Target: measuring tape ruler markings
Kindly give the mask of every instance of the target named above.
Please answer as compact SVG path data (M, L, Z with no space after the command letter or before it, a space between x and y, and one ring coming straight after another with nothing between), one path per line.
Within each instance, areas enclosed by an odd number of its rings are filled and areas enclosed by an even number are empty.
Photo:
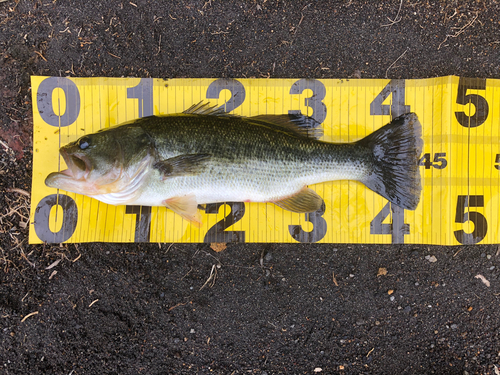
M35 152L32 197L33 226L30 231L30 243L99 241L122 242L163 242L168 241L191 242L328 242L466 244L498 242L498 193L500 165L498 106L490 105L498 95L499 81L450 77L422 80L268 80L196 79L184 80L32 77L35 128L34 143ZM72 193L58 193L44 186L43 181L59 162L58 150L60 146L101 128L152 114L181 112L192 104L202 100L216 102L232 113L248 116L266 113L292 113L300 111L324 123L326 141L346 142L360 139L402 113L417 112L423 126L424 147L420 162L424 186L421 202L416 212L405 211L388 203L357 182L347 181L319 184L312 187L326 200L319 211L309 214L293 214L268 204L247 204L239 202L205 205L203 230L194 228L164 207L112 206Z

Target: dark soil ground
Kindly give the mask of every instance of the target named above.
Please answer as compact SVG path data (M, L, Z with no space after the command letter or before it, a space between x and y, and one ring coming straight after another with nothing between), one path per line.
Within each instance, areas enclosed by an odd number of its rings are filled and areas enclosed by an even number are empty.
M29 199L22 191L31 191L32 127L30 75L174 77L223 77L418 78L453 74L468 77L500 78L500 5L493 1L347 1L265 1L150 1L7 0L0 3L0 251L0 374L263 374L292 373L387 374L497 374L500 358L499 252L497 246L445 247L408 246L234 244L217 254L207 244L179 245L90 244L59 246L28 246L26 223ZM490 281L490 288L474 276L480 274ZM377 276L380 268L387 268L387 274ZM46 269L58 259L62 259L55 267ZM427 255L433 255L438 261L430 262Z

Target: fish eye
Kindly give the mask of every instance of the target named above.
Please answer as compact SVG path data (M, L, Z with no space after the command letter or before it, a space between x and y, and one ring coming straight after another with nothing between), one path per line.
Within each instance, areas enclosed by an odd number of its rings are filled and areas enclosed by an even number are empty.
M83 150L87 149L90 145L90 139L87 137L83 137L78 141L78 145L81 150Z

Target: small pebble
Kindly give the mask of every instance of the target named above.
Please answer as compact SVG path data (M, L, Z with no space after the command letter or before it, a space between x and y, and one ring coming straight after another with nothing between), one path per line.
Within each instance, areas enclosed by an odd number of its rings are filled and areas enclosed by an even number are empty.
M495 266L492 266L488 269L493 270L495 269Z
M487 259L491 259L492 257L492 255L488 254L487 257Z
M410 306L406 306L403 311L406 313L410 313L411 311L411 307Z
M350 278L354 278L355 275L354 274L350 274L349 276Z
M393 297L392 295L390 298L390 301L394 301L395 299L394 295Z
M458 325L456 324L452 324L451 327L451 329L456 330L458 327Z
M191 334L194 334L195 332L194 328L193 330L192 328L190 331Z
M433 263L437 261L437 259L434 255L430 256L432 255L427 255L426 257L425 255L425 260L426 258L429 262Z
M415 286L419 286L420 284L417 282L415 282Z

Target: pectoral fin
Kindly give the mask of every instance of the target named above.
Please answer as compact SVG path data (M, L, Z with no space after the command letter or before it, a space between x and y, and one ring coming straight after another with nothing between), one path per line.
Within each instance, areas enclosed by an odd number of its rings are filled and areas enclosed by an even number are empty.
M189 221L194 225L201 228L201 218L198 212L198 206L195 194L190 194L185 196L175 197L167 199L162 202L165 206L181 216L185 219Z
M281 200L275 201L273 203L282 208L293 212L300 213L310 213L318 210L321 207L323 200L316 192L306 187L301 190L301 191L294 195Z
M206 162L210 159L211 155L207 154L186 154L159 161L154 164L153 167L159 170L162 175L164 180L171 177L190 175L194 175L200 173L206 165Z

